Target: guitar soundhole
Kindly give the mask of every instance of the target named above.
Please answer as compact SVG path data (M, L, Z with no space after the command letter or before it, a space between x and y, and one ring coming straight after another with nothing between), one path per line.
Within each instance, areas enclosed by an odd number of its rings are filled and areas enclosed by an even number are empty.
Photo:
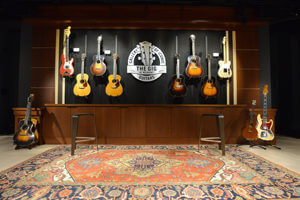
M182 81L180 79L176 79L176 82L179 83Z
M100 64L102 62L99 60L97 60L97 64Z
M21 128L21 130L25 130L24 131L28 129L28 125L23 125Z
M80 80L80 82L82 85L85 81L84 80Z

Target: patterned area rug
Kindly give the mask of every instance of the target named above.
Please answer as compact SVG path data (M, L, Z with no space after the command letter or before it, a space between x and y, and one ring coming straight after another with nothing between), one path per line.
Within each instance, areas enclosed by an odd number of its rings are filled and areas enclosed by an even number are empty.
M46 152L0 174L0 199L238 199L291 199L300 198L300 178L299 174L294 173L260 158L255 155L235 146L226 146L226 156L222 156L216 145L202 145L199 153L196 145L180 145L119 146L111 145L101 146L98 152L94 146L82 145L77 148L74 156L70 156L70 146L60 146Z

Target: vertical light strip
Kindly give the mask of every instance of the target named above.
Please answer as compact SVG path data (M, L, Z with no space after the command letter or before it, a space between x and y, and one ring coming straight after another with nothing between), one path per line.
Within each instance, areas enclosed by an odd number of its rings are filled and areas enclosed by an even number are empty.
M237 64L236 47L236 31L232 31L232 45L233 49L232 47L233 59L232 65L233 73L233 103L235 106L238 102L237 101Z
M229 104L230 106L230 84L229 77L226 82L227 90L226 95L227 93L227 101L226 101L228 106ZM226 50L229 54L229 33L230 32L226 31L226 39L227 41ZM228 53L227 56L229 57Z
M59 68L59 46L60 34L60 30L58 29L56 29L56 36L55 53L55 75L54 73L55 81L55 104L58 104L58 84Z

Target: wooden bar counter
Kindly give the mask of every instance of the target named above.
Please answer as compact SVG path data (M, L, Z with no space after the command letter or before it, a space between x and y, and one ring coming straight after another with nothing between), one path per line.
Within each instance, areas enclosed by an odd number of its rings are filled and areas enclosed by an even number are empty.
M52 104L46 104L43 117L42 126L42 141L47 144L70 144L71 140L71 122L72 114L77 113L91 113L95 114L99 141L100 144L197 144L198 140L200 115L204 113L220 113L224 114L226 144L235 144L244 141L241 132L249 116L248 105L207 105L147 104ZM87 117L79 120L78 136L94 136L93 120ZM216 119L205 119L203 130L203 137L210 136L217 136Z

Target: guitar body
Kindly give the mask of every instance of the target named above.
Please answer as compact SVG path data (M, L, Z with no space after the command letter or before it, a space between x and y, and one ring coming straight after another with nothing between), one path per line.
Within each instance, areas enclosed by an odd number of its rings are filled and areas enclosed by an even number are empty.
M81 74L77 74L76 79L77 82L76 83L73 89L73 91L74 95L79 96L88 96L90 94L91 90L91 88L89 84L88 83L89 76L88 75L84 73L83 75L83 79L81 78Z
M248 120L246 125L242 132L243 137L248 140L256 140L257 138L258 133L255 127L255 122L253 122L253 125L251 125L249 120Z
M201 64L200 63L200 57L196 56L189 56L188 59L188 66L186 68L186 75L191 78L197 78L201 76L203 71L202 68Z
M208 97L212 97L216 96L218 92L216 87L214 83L215 83L215 80L212 76L211 80L207 80L204 85L202 89L202 95Z
M104 57L100 55L100 56L95 55L93 59L94 61L91 66L90 69L91 73L96 76L102 76L106 71L106 64L104 62Z
M24 147L29 146L38 140L37 124L37 120L35 119L30 119L32 120L28 120L27 126L24 122L25 122L25 120L21 120L19 123L18 127L19 127L18 131L16 132L13 138L14 143L18 146L16 147Z
M228 61L226 63L223 61L221 59L218 63L220 67L219 66L218 72L218 76L221 78L230 78L232 75L232 71L230 67L231 63L232 62Z
M186 90L185 80L183 76L180 76L180 78L177 78L176 74L172 79L172 84L169 90L171 96L177 97L181 97L186 95L187 89Z
M61 55L62 64L60 68L60 74L63 76L72 76L74 74L74 70L73 63L74 59L72 57L71 60L67 61L66 60L64 54Z
M113 75L109 75L108 79L109 83L107 84L106 89L105 91L108 96L117 97L117 96L121 96L123 92L123 88L120 82L121 81L121 77L120 75L116 75L116 79L113 78Z
M271 129L272 129L273 124L273 120L271 119L263 125L263 121L260 114L258 114L257 117L257 122L256 126L257 134L258 138L259 138L266 141L270 141L274 139L274 135Z

